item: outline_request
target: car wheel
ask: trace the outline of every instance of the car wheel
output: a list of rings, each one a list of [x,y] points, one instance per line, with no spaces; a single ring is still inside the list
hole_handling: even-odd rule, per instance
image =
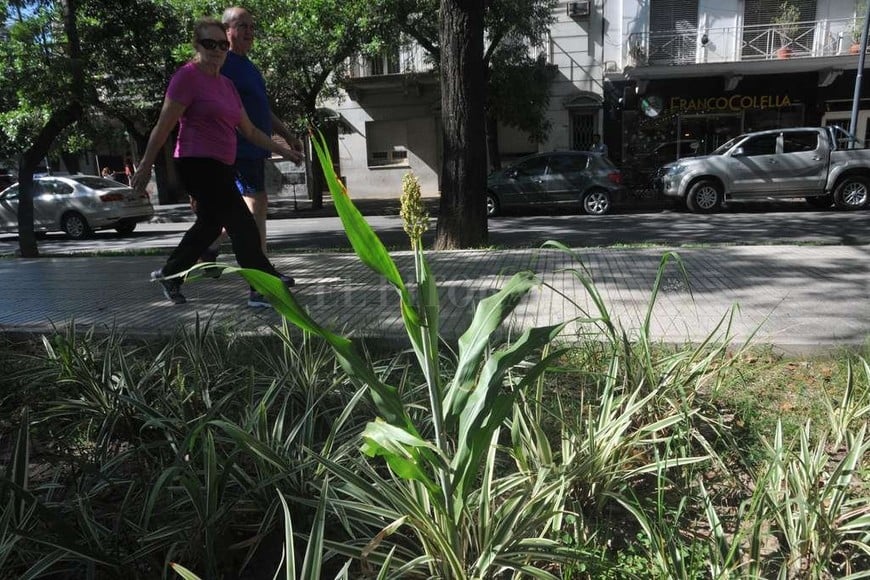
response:
[[[124,222],[115,227],[116,232],[121,235],[124,236],[132,234],[135,231],[137,223],[133,222]]]
[[[86,220],[81,214],[75,212],[71,212],[63,216],[61,224],[63,230],[69,238],[78,240],[87,238],[91,234],[91,230]]]
[[[493,193],[487,193],[486,206],[486,212],[488,217],[490,217],[498,215],[500,211],[500,206],[498,200]]]
[[[695,213],[710,213],[718,209],[722,205],[723,197],[720,188],[715,182],[707,180],[702,180],[694,184],[690,189],[686,199],[686,203],[689,210]]]
[[[870,183],[864,176],[846,176],[837,186],[833,195],[833,201],[836,207],[841,210],[855,210],[867,207],[870,196]]]
[[[814,208],[823,209],[830,207],[833,203],[833,195],[828,195],[809,197],[805,198],[807,204]]]
[[[609,213],[612,205],[610,194],[605,190],[591,190],[585,194],[582,201],[582,208],[585,213],[591,215],[603,215]]]

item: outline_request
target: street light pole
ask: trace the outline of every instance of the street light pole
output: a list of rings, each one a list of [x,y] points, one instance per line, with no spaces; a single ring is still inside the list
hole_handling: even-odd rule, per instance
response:
[[[868,27],[870,27],[870,2],[867,2],[867,10],[864,17],[857,70],[850,122],[850,142],[851,148],[855,148],[857,128],[857,122],[860,100],[863,72],[868,40]]]

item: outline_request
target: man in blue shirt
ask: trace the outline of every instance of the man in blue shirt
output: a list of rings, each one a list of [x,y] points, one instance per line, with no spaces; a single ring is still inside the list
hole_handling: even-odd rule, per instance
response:
[[[272,110],[267,95],[264,77],[247,56],[253,45],[255,30],[253,18],[245,8],[237,7],[227,8],[222,15],[222,21],[227,28],[227,36],[230,46],[225,63],[220,72],[234,82],[247,114],[253,124],[267,135],[277,134],[284,138],[290,147],[299,152],[298,163],[304,159],[301,141],[293,135]],[[266,220],[268,201],[265,189],[265,160],[271,156],[270,152],[257,146],[238,136],[236,167],[239,189],[255,219],[260,233],[263,252],[266,253]],[[254,307],[270,307],[269,302],[260,294],[251,289],[248,305]]]

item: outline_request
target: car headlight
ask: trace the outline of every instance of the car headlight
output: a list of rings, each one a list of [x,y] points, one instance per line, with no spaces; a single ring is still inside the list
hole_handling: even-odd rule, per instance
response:
[[[686,171],[687,166],[682,164],[677,163],[668,167],[665,173],[669,176],[677,176]]]

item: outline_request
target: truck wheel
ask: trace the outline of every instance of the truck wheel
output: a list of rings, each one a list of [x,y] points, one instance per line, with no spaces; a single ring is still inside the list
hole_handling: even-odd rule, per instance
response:
[[[805,198],[807,204],[814,208],[825,209],[829,207],[833,204],[833,195],[828,194],[828,195],[809,197]]]
[[[847,176],[838,184],[834,192],[833,201],[836,207],[841,210],[857,210],[867,207],[870,196],[870,183],[867,178],[860,176]]]
[[[686,203],[689,210],[695,213],[710,213],[718,209],[722,205],[723,197],[719,187],[715,182],[708,180],[702,180],[695,183],[690,189],[686,198]]]
[[[582,202],[582,208],[585,213],[591,215],[604,215],[609,213],[612,205],[610,196],[608,192],[602,189],[598,189],[587,192],[583,197]]]

